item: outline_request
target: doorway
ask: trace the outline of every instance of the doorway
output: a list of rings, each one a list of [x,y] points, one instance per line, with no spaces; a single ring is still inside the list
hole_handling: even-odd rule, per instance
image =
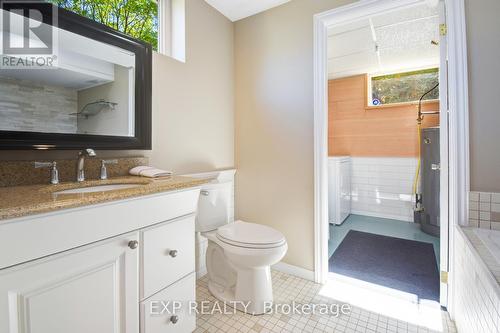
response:
[[[450,264],[452,256],[453,227],[461,219],[466,217],[466,195],[468,188],[468,179],[464,171],[468,169],[468,150],[467,135],[458,136],[459,131],[464,130],[467,123],[467,90],[466,55],[464,51],[465,39],[463,24],[463,4],[455,2],[436,2],[434,4],[440,12],[438,29],[440,33],[439,41],[434,41],[439,45],[440,53],[439,68],[439,104],[440,112],[439,127],[440,149],[439,147],[440,167],[439,184],[441,188],[438,200],[440,209],[440,223],[439,256],[436,261],[439,261],[439,303],[451,310],[452,304],[449,300],[452,290],[452,268]],[[362,1],[330,11],[315,16],[315,279],[322,284],[328,280],[328,260],[330,256],[328,245],[329,228],[328,217],[328,35],[329,30],[350,24],[376,16],[429,4],[429,1]],[[454,113],[448,112],[453,107]]]
[[[328,29],[328,122],[329,270],[329,279],[347,277],[415,296],[415,302],[439,302],[440,294],[439,272],[440,250],[440,139],[440,128],[447,125],[440,122],[440,99],[447,100],[447,96],[439,96],[441,64],[440,43],[446,43],[439,32],[440,18],[439,4],[424,3],[370,16]]]

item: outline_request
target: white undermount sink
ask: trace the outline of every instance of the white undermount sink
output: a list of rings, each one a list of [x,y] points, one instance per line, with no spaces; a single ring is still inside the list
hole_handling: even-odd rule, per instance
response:
[[[112,184],[102,185],[83,187],[65,190],[54,192],[54,194],[71,194],[86,193],[101,192],[117,190],[132,188],[142,186],[145,184],[140,184],[134,183],[132,184]]]

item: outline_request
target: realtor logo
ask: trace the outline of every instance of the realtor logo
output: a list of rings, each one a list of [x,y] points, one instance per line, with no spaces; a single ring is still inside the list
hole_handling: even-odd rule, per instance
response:
[[[57,59],[56,51],[57,41],[57,7],[52,4],[40,1],[16,1],[0,0],[2,24],[2,47],[0,68],[53,68]]]

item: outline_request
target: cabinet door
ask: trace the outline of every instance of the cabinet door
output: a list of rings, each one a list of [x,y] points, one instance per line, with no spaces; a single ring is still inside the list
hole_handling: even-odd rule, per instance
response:
[[[138,249],[128,242],[138,240],[138,233],[130,233],[110,240],[101,242],[0,271],[0,332],[19,333],[50,333],[135,333],[139,332],[138,257]]]

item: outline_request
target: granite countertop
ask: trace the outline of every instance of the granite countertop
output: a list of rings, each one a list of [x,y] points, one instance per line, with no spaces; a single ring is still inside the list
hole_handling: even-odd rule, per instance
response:
[[[174,190],[184,189],[201,185],[210,181],[210,179],[201,179],[177,176],[155,179],[133,176],[125,176],[123,177],[111,178],[107,180],[90,180],[79,183],[72,182],[55,185],[37,185],[6,187],[0,187],[0,223],[4,220],[65,209],[78,207],[135,197]],[[113,185],[116,184],[138,184],[139,186],[129,188],[95,192],[84,193],[56,194],[55,192],[71,189],[101,185]]]

